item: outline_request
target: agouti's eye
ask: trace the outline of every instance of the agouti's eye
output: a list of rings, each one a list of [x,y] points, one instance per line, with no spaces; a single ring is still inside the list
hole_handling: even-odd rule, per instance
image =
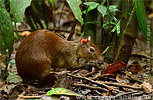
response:
[[[90,49],[90,52],[94,52],[95,50],[92,46]]]

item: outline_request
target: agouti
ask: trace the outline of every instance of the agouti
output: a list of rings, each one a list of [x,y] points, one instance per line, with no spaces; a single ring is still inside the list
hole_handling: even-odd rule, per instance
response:
[[[43,30],[38,30],[34,32],[33,32],[29,35],[23,40],[18,48],[15,59],[18,73],[24,81],[25,80],[37,80],[42,81],[50,74],[51,70],[51,68],[62,68],[71,69],[79,67],[81,65],[78,62],[79,59],[82,58],[89,62],[101,63],[103,60],[102,56],[96,45],[91,42],[88,38],[84,38],[78,41],[68,41],[64,39],[61,38],[54,33],[48,30],[42,29]]]

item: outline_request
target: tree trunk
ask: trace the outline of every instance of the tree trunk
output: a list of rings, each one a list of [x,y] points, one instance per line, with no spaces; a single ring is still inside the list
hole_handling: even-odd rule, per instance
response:
[[[115,57],[115,61],[119,61],[120,60],[126,63],[127,63],[131,54],[134,43],[138,33],[138,24],[136,14],[135,7],[133,7],[129,20],[124,31],[123,32],[123,36],[120,43]]]

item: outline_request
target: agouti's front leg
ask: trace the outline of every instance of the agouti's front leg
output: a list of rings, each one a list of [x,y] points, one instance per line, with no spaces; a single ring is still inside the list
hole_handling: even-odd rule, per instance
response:
[[[86,69],[97,66],[95,63],[89,63],[87,62],[83,59],[77,59],[75,63],[73,64],[72,69],[73,70],[79,69],[82,68],[83,69],[84,68],[88,68]]]

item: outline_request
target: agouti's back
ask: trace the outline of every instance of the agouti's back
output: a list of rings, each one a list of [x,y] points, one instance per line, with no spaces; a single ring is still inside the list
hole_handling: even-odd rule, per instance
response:
[[[57,36],[57,35],[50,31],[44,29],[42,30],[38,30],[32,33],[23,40],[18,48],[16,55],[16,63],[18,74],[25,80],[36,80],[42,81],[50,74],[51,68],[63,68],[72,69],[78,66],[79,66],[78,59],[82,58],[88,61],[89,62],[95,62],[97,63],[102,61],[103,60],[99,50],[98,49],[95,45],[86,38],[87,39],[80,39],[82,40],[76,42],[70,41],[65,40]]]

